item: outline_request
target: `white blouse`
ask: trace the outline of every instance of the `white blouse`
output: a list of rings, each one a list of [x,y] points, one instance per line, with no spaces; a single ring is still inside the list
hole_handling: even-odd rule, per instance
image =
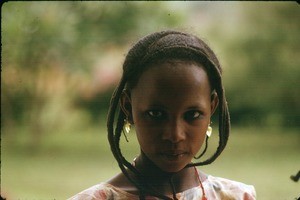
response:
[[[255,189],[253,186],[223,178],[218,177],[214,177],[210,175],[204,180],[202,184],[204,189],[207,200],[256,200],[256,195]],[[111,185],[107,183],[101,183],[87,189],[68,199],[69,200],[139,200],[139,196],[127,192]],[[184,191],[176,194],[178,200],[201,200],[203,195],[200,185]],[[145,200],[159,200],[159,198],[150,196],[146,196]]]

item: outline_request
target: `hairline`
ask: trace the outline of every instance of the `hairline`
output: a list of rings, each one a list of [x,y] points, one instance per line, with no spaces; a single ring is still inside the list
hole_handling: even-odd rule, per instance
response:
[[[149,63],[146,63],[144,67],[141,68],[144,70],[140,70],[139,73],[138,72],[136,78],[133,82],[133,85],[129,85],[127,81],[125,88],[128,91],[130,91],[136,87],[142,75],[147,71],[153,67],[155,67],[158,65],[162,65],[167,63],[171,64],[184,63],[189,64],[193,64],[198,67],[203,69],[206,73],[208,77],[209,81],[209,84],[212,92],[214,89],[212,85],[210,74],[208,71],[207,67],[202,63],[194,59],[188,58],[179,58],[173,57],[175,58],[170,57],[172,58],[161,58],[153,61]]]

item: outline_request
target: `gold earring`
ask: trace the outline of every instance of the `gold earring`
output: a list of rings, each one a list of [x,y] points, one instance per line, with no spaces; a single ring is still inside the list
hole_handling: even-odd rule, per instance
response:
[[[129,119],[125,119],[124,121],[124,125],[123,128],[126,134],[129,134],[131,129],[131,125],[129,121],[127,120]]]
[[[212,133],[212,127],[209,125],[206,132],[207,137],[210,137]]]
[[[129,142],[129,141],[126,134],[129,134],[131,129],[131,125],[127,117],[125,120],[124,118],[123,133],[126,141]]]

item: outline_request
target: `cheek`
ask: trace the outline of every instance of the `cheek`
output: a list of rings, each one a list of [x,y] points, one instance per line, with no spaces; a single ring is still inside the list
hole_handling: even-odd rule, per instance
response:
[[[136,124],[135,122],[135,126],[136,134],[137,138],[140,145],[143,149],[146,148],[148,149],[152,147],[153,142],[157,141],[157,132],[153,127],[149,127],[149,126],[142,123],[139,123],[138,120]]]
[[[197,128],[193,128],[193,129],[188,136],[191,146],[191,147],[193,154],[197,154],[198,150],[199,151],[203,144],[206,137],[206,135],[207,127],[203,126]]]
[[[133,109],[134,112],[133,113],[134,124],[137,136],[138,139],[140,143],[146,143],[144,142],[155,140],[158,134],[157,133],[159,132],[155,125],[155,124],[149,122],[149,121],[143,112],[137,112]]]

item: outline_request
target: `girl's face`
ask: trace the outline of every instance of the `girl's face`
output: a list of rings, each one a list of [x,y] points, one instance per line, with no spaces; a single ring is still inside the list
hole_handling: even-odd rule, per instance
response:
[[[122,105],[132,120],[135,126],[137,136],[141,149],[148,158],[163,171],[168,172],[177,172],[184,168],[190,162],[200,149],[205,138],[207,128],[210,122],[210,118],[218,103],[216,96],[211,101],[211,90],[207,74],[203,68],[194,62],[175,61],[177,62],[166,62],[152,66],[141,75],[137,84],[131,91],[130,97],[124,95],[122,101]]]

